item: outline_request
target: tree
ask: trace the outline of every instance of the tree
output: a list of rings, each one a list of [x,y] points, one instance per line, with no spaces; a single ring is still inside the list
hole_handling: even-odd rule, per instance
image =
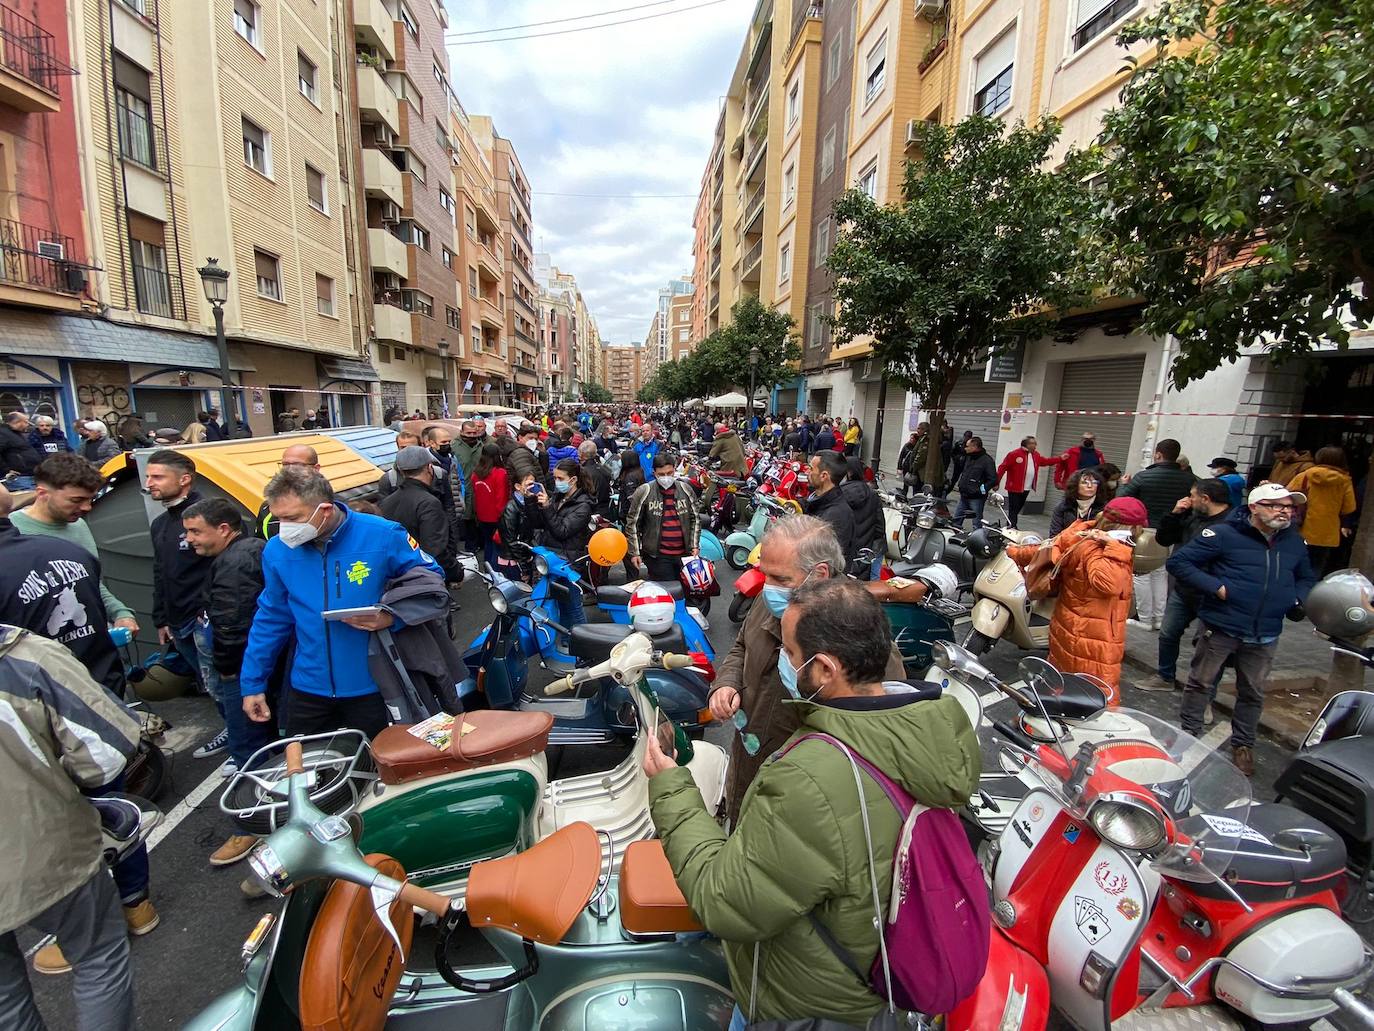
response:
[[[836,279],[835,339],[844,342],[868,335],[889,380],[917,392],[929,413],[932,443],[938,442],[947,401],[959,376],[994,353],[1044,333],[1054,321],[1053,313],[1083,302],[1089,291],[1083,236],[1091,201],[1085,182],[1090,158],[1075,151],[1057,172],[1043,166],[1060,133],[1060,123],[1048,118],[1033,128],[1019,124],[1007,131],[1001,122],[975,115],[954,125],[916,123],[918,159],[907,163],[901,203],[883,206],[858,189],[848,191],[835,204],[834,213],[843,228],[826,263]],[[944,478],[939,448],[932,445],[925,473],[928,483]]]
[[[584,401],[595,404],[609,403],[613,401],[613,396],[610,390],[600,383],[589,382],[584,384],[582,392]]]
[[[747,295],[732,306],[730,323],[708,338],[712,345],[704,349],[699,345],[693,356],[702,353],[714,371],[713,386],[720,388],[732,386],[747,390],[750,379],[749,354],[757,346],[761,359],[754,373],[755,387],[772,387],[797,376],[795,364],[802,358],[795,330],[795,323],[791,316],[764,305],[756,296]]]
[[[1194,380],[1259,343],[1278,361],[1326,346],[1346,347],[1352,327],[1368,327],[1374,317],[1374,262],[1369,249],[1374,236],[1374,81],[1369,54],[1374,51],[1374,0],[1291,0],[1278,4],[1244,0],[1176,0],[1121,32],[1121,42],[1149,41],[1158,48],[1158,60],[1134,73],[1122,93],[1122,105],[1105,117],[1102,143],[1112,158],[1106,170],[1107,222],[1121,257],[1122,287],[1145,299],[1143,326],[1153,334],[1173,334],[1180,347],[1171,371],[1176,386]],[[1351,560],[1367,574],[1374,573],[1374,477],[1370,477]],[[1355,661],[1337,655],[1328,687],[1357,686],[1361,673]]]

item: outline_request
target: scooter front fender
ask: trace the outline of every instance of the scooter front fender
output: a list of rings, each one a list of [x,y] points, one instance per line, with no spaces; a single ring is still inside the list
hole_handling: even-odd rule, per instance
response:
[[[252,990],[245,983],[221,995],[183,1025],[183,1031],[251,1031],[254,1023],[256,1000]]]
[[[738,547],[751,551],[760,541],[752,532],[741,530],[732,533],[726,538],[725,545],[726,550]]]
[[[1012,943],[995,925],[991,933],[989,955],[984,974],[973,994],[960,1003],[947,1015],[945,1027],[949,1031],[983,1031],[994,1027],[1002,1031],[1042,1031],[1047,1026],[1050,1000],[1050,988],[1045,970],[1031,954]]]
[[[981,598],[975,604],[971,613],[971,622],[973,629],[994,640],[1000,639],[1011,622],[1012,614],[1006,606],[990,598]]]

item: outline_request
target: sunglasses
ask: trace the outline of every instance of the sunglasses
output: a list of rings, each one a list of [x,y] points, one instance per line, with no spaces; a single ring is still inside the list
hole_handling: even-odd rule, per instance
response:
[[[1294,503],[1272,502],[1257,502],[1255,506],[1271,510],[1279,510],[1294,511],[1297,507]]]
[[[761,747],[761,742],[757,735],[746,730],[748,722],[747,714],[742,709],[736,711],[731,718],[731,723],[740,737],[742,746],[747,755],[752,756],[756,755]]]

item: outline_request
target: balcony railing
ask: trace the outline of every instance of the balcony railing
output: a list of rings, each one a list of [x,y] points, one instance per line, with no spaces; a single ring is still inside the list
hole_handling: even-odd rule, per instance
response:
[[[120,153],[122,157],[155,172],[160,171],[165,161],[165,138],[158,127],[146,116],[117,100],[116,108]]]
[[[823,18],[823,3],[818,2],[799,3],[795,9],[792,30],[788,47],[788,53],[804,29],[808,20]]]
[[[57,59],[54,36],[29,19],[9,7],[0,7],[0,65],[14,74],[54,95],[58,94],[58,78],[60,74],[70,73],[70,69]]]
[[[43,228],[0,218],[0,281],[63,294],[80,295],[85,289],[85,277],[81,267],[66,260],[72,253],[73,239]]]
[[[158,21],[157,0],[118,0],[124,7],[154,23]]]
[[[745,254],[741,263],[741,273],[747,278],[749,274],[759,262],[761,259],[763,241],[759,240]]]
[[[186,316],[180,277],[170,274],[164,269],[147,266],[134,262],[133,267],[136,307],[140,313],[167,318],[184,320]]]

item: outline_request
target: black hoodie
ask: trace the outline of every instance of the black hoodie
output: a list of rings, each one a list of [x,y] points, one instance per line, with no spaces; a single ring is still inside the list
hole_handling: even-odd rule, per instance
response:
[[[168,627],[177,634],[203,611],[205,591],[213,559],[199,556],[188,543],[182,524],[183,514],[188,507],[202,498],[194,489],[181,501],[169,507],[151,523],[151,533],[153,548],[153,620],[157,627]]]

